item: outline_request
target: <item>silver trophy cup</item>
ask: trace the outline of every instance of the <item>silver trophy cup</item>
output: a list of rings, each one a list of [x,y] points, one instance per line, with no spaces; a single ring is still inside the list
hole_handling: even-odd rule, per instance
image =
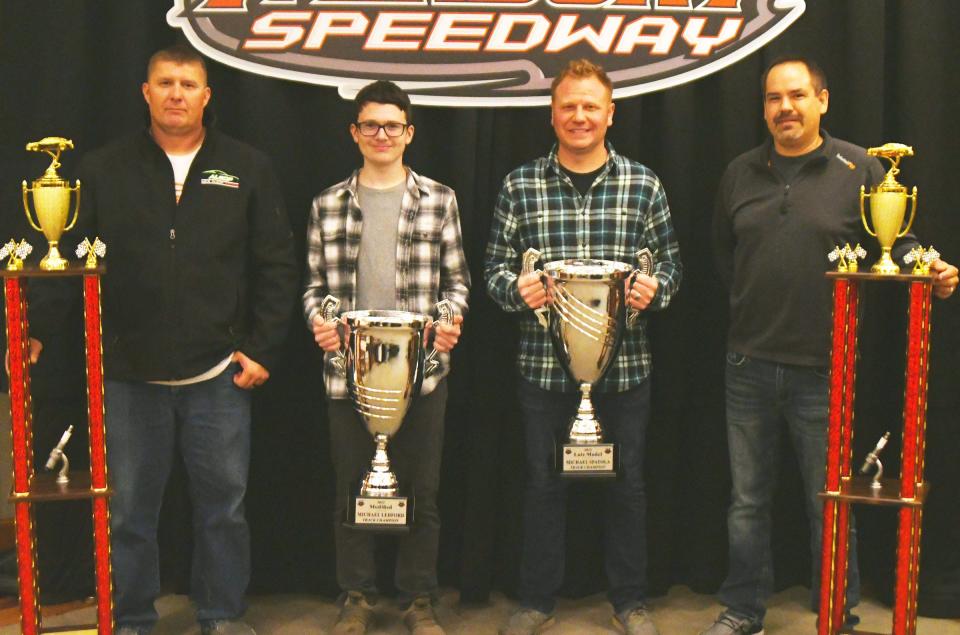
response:
[[[389,439],[397,433],[411,404],[420,391],[423,379],[433,373],[439,366],[434,348],[427,354],[425,349],[426,329],[435,323],[428,315],[392,310],[361,310],[342,313],[344,348],[336,354],[334,363],[345,376],[354,408],[375,440],[376,446],[370,468],[364,476],[350,513],[352,524],[372,526],[406,526],[410,520],[408,498],[401,495],[396,474],[392,471],[387,449]],[[324,320],[335,320],[340,301],[329,295],[322,303]],[[439,322],[450,322],[453,314],[448,300],[437,304]]]
[[[637,254],[640,267],[636,268],[622,262],[593,259],[571,259],[548,262],[542,272],[551,296],[548,312],[538,311],[537,318],[550,334],[557,359],[566,371],[580,386],[581,398],[577,411],[568,427],[568,441],[560,448],[558,463],[561,473],[571,476],[614,476],[616,472],[616,449],[613,443],[604,443],[604,434],[591,402],[591,387],[602,378],[616,357],[626,325],[636,319],[637,313],[627,308],[627,288],[637,273],[649,274],[652,269],[652,256],[646,248]],[[531,249],[524,256],[523,273],[531,272],[540,253]]]

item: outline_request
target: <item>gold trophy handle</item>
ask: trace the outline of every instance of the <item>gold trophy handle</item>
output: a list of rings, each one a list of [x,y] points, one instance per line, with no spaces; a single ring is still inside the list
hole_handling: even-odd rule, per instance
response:
[[[897,234],[897,237],[900,238],[907,234],[910,230],[911,227],[914,220],[917,207],[917,197],[918,195],[916,186],[914,186],[912,194],[906,197],[912,199],[912,207],[909,220],[906,226],[903,231]]]
[[[863,225],[865,229],[870,236],[877,237],[876,233],[870,229],[866,218],[865,207],[865,199],[870,197],[870,194],[865,194],[865,187],[861,184],[860,193],[860,212]]]
[[[30,208],[28,194],[32,193],[32,188],[27,188],[27,183],[24,179],[22,182],[22,188],[23,204],[26,216],[30,225],[36,230],[41,232],[43,231],[41,227],[34,223]]]
[[[81,192],[79,179],[76,179],[74,188],[69,188],[69,191],[72,191],[76,193],[75,200],[75,207],[72,221],[64,228],[64,232],[68,231],[73,228],[78,218],[78,215],[80,203],[80,196]]]

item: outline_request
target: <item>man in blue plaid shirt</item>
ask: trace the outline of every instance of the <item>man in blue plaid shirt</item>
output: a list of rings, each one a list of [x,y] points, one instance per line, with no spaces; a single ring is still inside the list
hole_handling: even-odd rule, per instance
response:
[[[632,263],[638,250],[647,247],[656,261],[651,275],[638,275],[628,294],[629,307],[640,312],[640,319],[626,330],[618,356],[605,377],[594,388],[593,401],[606,432],[620,449],[620,474],[606,489],[605,559],[615,624],[629,635],[657,635],[657,630],[646,609],[646,555],[643,456],[650,405],[650,352],[646,334],[646,312],[666,308],[679,287],[682,270],[667,201],[661,182],[649,169],[616,153],[604,137],[613,120],[612,84],[603,69],[585,60],[574,60],[557,76],[552,85],[551,120],[558,142],[549,155],[517,168],[506,177],[497,204],[484,266],[488,293],[505,311],[522,312],[518,364],[521,376],[518,392],[524,421],[528,477],[525,492],[523,549],[519,589],[521,605],[501,629],[501,635],[526,635],[538,633],[552,624],[556,593],[564,573],[565,485],[553,468],[554,447],[580,402],[577,386],[556,361],[548,333],[537,324],[533,311],[549,302],[547,293],[537,274],[519,275],[523,253],[531,247],[540,251],[545,261],[572,258],[597,258]]]
[[[326,352],[325,377],[333,463],[336,472],[335,531],[338,583],[344,592],[344,602],[332,635],[363,635],[372,621],[377,592],[373,536],[368,532],[343,526],[349,490],[369,466],[375,443],[351,404],[344,380],[329,363],[341,344],[336,321],[325,322],[320,307],[327,293],[341,299],[341,309],[395,309],[435,315],[437,302],[450,300],[454,323],[435,326],[434,343],[442,368],[423,382],[421,394],[408,411],[400,430],[390,443],[391,458],[399,479],[416,493],[416,513],[409,533],[400,537],[395,577],[407,627],[413,635],[444,635],[432,608],[431,597],[437,589],[436,567],[440,520],[436,503],[442,450],[450,350],[457,344],[467,304],[470,279],[463,252],[457,204],[454,190],[404,167],[402,154],[414,135],[409,97],[393,83],[381,80],[365,86],[356,96],[357,119],[349,128],[363,158],[363,166],[347,179],[323,191],[313,201],[307,236],[307,283],[303,299],[305,317],[319,346]]]

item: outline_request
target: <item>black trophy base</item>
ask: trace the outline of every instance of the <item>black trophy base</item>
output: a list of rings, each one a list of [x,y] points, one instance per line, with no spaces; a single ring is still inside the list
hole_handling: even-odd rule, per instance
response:
[[[364,496],[360,494],[358,487],[350,498],[346,519],[342,525],[354,529],[382,533],[408,533],[414,518],[414,497],[402,494],[395,496]]]
[[[616,444],[610,443],[582,444],[576,443],[566,443],[558,445],[556,456],[556,467],[560,477],[575,479],[616,479],[619,466],[619,454]]]

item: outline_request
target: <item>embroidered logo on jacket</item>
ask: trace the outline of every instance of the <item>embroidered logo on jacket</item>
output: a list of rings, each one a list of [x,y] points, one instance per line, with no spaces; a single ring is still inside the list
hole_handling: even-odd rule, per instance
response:
[[[839,153],[837,153],[836,158],[846,165],[850,170],[855,170],[857,165],[847,159]]]
[[[203,177],[200,184],[207,185],[217,185],[232,188],[239,188],[239,178],[221,170],[215,169],[202,172]]]

